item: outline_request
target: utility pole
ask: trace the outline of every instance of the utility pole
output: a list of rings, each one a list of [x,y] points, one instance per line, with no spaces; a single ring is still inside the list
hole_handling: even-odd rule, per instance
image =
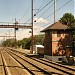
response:
[[[15,44],[16,42],[16,17],[15,19]]]
[[[5,35],[7,41],[7,34],[5,32],[6,37]]]
[[[56,0],[54,0],[54,22],[55,24],[56,12]]]
[[[31,0],[31,15],[32,21],[31,19],[32,29],[32,43],[31,41],[32,46],[31,53],[33,53],[33,48],[34,42],[33,31],[33,0]]]
[[[18,30],[18,28],[16,26],[18,25],[18,21],[17,23],[16,19],[15,17],[15,49],[17,45],[16,42],[16,30]]]
[[[54,0],[54,22],[55,24],[56,12],[56,0]],[[52,52],[52,62],[53,60],[53,50]]]
[[[9,31],[9,40],[10,38],[10,29]]]

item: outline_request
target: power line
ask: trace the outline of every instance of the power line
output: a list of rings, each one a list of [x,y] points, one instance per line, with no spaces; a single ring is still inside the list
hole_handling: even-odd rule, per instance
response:
[[[24,14],[20,19],[19,22],[22,20],[30,9],[31,5]]]
[[[56,10],[55,12],[59,11],[59,10],[65,6],[70,2],[72,1],[70,0],[67,2]],[[54,14],[54,12],[52,13],[48,16],[44,19],[46,19],[52,15]],[[47,24],[45,25],[49,25],[51,22]],[[42,22],[41,20],[40,22]],[[43,27],[42,25],[41,27]],[[48,10],[48,9],[47,8],[47,10]],[[54,22],[52,22],[52,23],[53,23]],[[22,31],[23,31],[23,30],[22,29]]]
[[[48,6],[50,7],[46,9],[39,17],[40,18],[43,14],[44,16],[44,12],[45,13],[52,7],[54,3],[50,6]],[[57,1],[58,1],[59,0],[57,0]]]
[[[19,22],[22,20],[30,9],[31,7],[31,5],[30,5],[26,12],[24,14],[20,19]],[[25,22],[27,23],[31,18],[27,21]],[[34,1],[35,3],[35,0]]]
[[[41,8],[46,0],[44,0],[40,6],[39,8]]]
[[[49,5],[53,0],[49,1],[44,7],[41,8],[41,7],[44,4],[45,0],[43,2],[39,8],[40,10],[38,12],[35,13],[38,13],[43,10],[47,5]],[[26,21],[26,24],[31,18],[29,20]],[[20,34],[22,33],[23,29]],[[28,11],[30,8],[27,10]],[[41,8],[41,9],[40,8]],[[27,12],[26,13],[27,13]],[[24,16],[23,16],[24,17]]]
[[[55,12],[57,12],[58,11],[69,3],[72,1],[70,0],[67,2],[56,10]],[[51,16],[54,12],[52,13],[47,17],[45,19]],[[54,22],[51,22],[45,25],[46,26],[50,24]],[[43,26],[44,25],[40,26],[43,27]],[[40,22],[42,22],[41,20]],[[39,28],[38,27],[38,29],[39,29]]]
[[[58,11],[65,6],[70,2],[73,0],[70,0],[67,2],[55,11],[56,13]],[[52,13],[48,16],[45,18],[45,19],[49,17],[53,14],[54,14],[54,12]]]
[[[21,18],[19,18],[19,22],[23,19],[28,12],[31,6],[31,4],[29,7]],[[20,0],[19,1],[17,5],[18,8],[18,4],[20,3]]]
[[[0,22],[0,24],[7,23],[9,24],[10,23],[12,24],[13,22]]]
[[[17,12],[18,6],[19,8],[20,0],[18,0],[16,7],[16,11],[14,12]]]
[[[57,12],[58,11],[65,6],[73,0],[70,0],[67,2],[56,10],[55,12]],[[54,12],[52,13],[43,19],[46,19],[53,15],[54,13]],[[39,21],[42,22],[44,20]]]
[[[49,5],[53,0],[50,1],[44,6],[37,12],[35,13],[37,14]]]
[[[49,5],[53,0],[50,1],[44,6],[37,12],[35,13],[37,14]],[[26,23],[30,20],[31,20],[31,18],[27,20]],[[34,16],[33,15],[33,17],[34,17]]]
[[[54,21],[50,22],[47,24],[43,26],[43,25],[36,29],[33,30],[37,30],[40,29],[41,27],[44,27],[45,29],[46,27],[48,27],[48,25],[53,24]],[[59,18],[57,18],[57,21]],[[44,26],[46,26],[45,28]]]

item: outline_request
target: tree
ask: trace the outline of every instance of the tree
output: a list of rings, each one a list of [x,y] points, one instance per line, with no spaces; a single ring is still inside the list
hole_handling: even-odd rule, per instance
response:
[[[31,37],[29,38],[25,38],[22,40],[16,40],[16,43],[14,38],[12,39],[8,39],[2,43],[3,46],[14,47],[21,47],[21,45],[23,49],[30,49],[31,43]],[[34,45],[43,44],[43,41],[44,35],[35,35],[34,38]]]
[[[26,49],[24,48],[29,49],[30,49],[31,43],[31,39],[29,38],[24,38],[22,41],[22,48]]]
[[[65,13],[61,19],[60,17],[60,22],[64,24],[68,25],[68,26],[73,28],[75,25],[75,21],[74,16],[70,13]]]
[[[61,19],[60,17],[60,21],[63,25],[64,24],[68,25],[69,28],[73,29],[72,34],[72,40],[73,38],[72,42],[73,40],[72,44],[74,47],[75,43],[75,19],[74,15],[73,15],[70,13],[65,13]]]
[[[37,45],[41,44],[42,46],[43,43],[44,35],[35,35],[34,38],[34,44]]]
[[[22,46],[22,40],[18,40],[17,42],[17,46],[20,47]]]
[[[12,39],[8,39],[2,43],[3,46],[14,47],[15,47],[15,39],[13,37]]]

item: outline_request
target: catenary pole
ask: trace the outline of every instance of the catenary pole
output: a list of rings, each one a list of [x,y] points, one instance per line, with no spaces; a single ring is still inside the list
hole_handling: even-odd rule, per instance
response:
[[[15,44],[16,42],[16,17],[15,19]]]
[[[56,14],[56,0],[54,0],[54,22],[55,24]],[[53,50],[52,52],[52,62],[53,60]]]
[[[54,22],[55,24],[56,14],[56,0],[54,0]]]
[[[31,0],[31,16],[32,20],[31,18],[32,30],[32,43],[31,41],[32,46],[31,53],[33,53],[33,48],[34,42],[33,31],[33,0]]]

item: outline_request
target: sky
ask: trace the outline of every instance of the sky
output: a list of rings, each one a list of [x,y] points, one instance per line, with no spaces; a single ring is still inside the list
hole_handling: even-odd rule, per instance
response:
[[[15,21],[15,17],[16,19],[19,23],[29,23],[25,25],[30,25],[31,21],[31,2],[32,0],[0,0],[0,24],[1,26],[2,22],[7,22],[14,23]],[[34,16],[34,21],[36,20],[36,22],[34,22],[34,26],[33,25],[34,31],[34,35],[41,34],[40,31],[49,26],[53,23],[54,23],[54,16],[53,11],[54,13],[54,8],[53,3],[54,5],[54,0],[33,0],[33,10],[33,14],[36,14],[36,16]],[[75,12],[74,13],[75,9],[75,7],[74,9],[75,5],[74,7],[75,0],[56,0],[56,21],[57,21],[62,17],[64,13],[72,13],[74,16]],[[27,30],[29,29],[19,29],[17,32],[17,39],[20,40],[26,37],[30,37],[31,35],[32,34],[28,32],[32,30],[31,29]],[[0,36],[5,35],[10,35],[8,34],[13,35],[14,35],[14,29],[5,29],[1,28],[0,31]],[[5,38],[5,39],[2,37],[0,37],[1,42],[2,41],[6,39],[8,38]],[[2,23],[5,24],[7,23]]]

